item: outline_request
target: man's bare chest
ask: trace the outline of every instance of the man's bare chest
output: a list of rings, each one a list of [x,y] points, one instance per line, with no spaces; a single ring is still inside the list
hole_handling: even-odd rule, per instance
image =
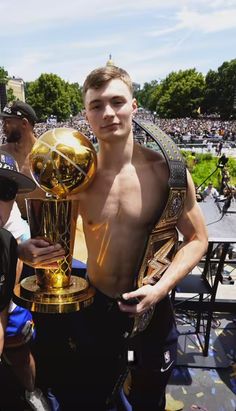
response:
[[[81,213],[84,221],[91,226],[101,224],[107,221],[119,224],[124,224],[136,226],[147,226],[156,222],[162,210],[166,195],[157,180],[152,178],[146,179],[137,177],[129,178],[125,181],[121,179],[102,186],[93,190],[81,204]]]
[[[16,148],[14,143],[7,143],[7,144],[2,146],[2,149],[9,153],[9,154],[13,156],[17,163],[20,171],[21,171],[22,168],[29,168],[29,163],[27,158],[26,160],[26,155],[22,152],[20,151]]]

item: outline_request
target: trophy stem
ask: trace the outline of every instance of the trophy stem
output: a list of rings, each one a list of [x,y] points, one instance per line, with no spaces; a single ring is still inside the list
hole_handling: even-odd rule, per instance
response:
[[[36,312],[55,313],[76,311],[92,303],[94,292],[93,288],[89,286],[86,280],[75,276],[71,277],[72,265],[72,258],[74,245],[76,226],[78,205],[77,201],[71,200],[41,199],[34,199],[30,198],[26,199],[28,219],[32,238],[42,238],[46,239],[51,243],[60,243],[65,251],[65,257],[58,261],[58,268],[54,269],[48,268],[35,268],[35,276],[26,278],[14,288],[14,302]]]

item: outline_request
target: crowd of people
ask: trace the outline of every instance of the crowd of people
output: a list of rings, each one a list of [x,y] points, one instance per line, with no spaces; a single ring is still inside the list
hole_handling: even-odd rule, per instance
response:
[[[207,118],[202,117],[195,119],[191,118],[169,119],[162,119],[155,116],[149,112],[139,112],[138,116],[141,116],[145,119],[155,122],[161,129],[169,135],[173,137],[176,141],[180,143],[184,141],[189,141],[199,139],[199,140],[212,139],[217,139],[221,138],[225,141],[236,141],[236,120],[225,121],[215,118]]]
[[[193,119],[189,118],[173,119],[165,119],[155,118],[151,112],[145,112],[145,113],[138,111],[135,115],[136,117],[153,122],[159,126],[166,134],[173,138],[177,144],[199,140],[198,141],[207,145],[210,139],[211,146],[215,138],[216,146],[220,139],[222,140],[222,144],[225,142],[229,142],[233,143],[236,142],[236,120],[228,121],[224,121],[217,119]],[[71,127],[80,131],[90,138],[95,143],[96,139],[89,124],[85,118],[84,113],[81,113],[76,116],[70,118],[68,121],[52,123],[48,122],[35,123],[35,135],[38,137],[53,127]],[[0,143],[4,141],[5,138],[2,130],[0,130]]]

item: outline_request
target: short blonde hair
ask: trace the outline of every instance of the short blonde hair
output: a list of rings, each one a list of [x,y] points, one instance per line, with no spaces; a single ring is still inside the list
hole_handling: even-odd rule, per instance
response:
[[[124,69],[114,66],[104,66],[106,67],[101,67],[93,70],[87,77],[83,85],[83,97],[84,99],[86,94],[89,88],[90,89],[98,89],[102,87],[108,82],[113,79],[119,79],[123,81],[128,87],[132,95],[133,95],[133,86],[132,81],[129,75]]]

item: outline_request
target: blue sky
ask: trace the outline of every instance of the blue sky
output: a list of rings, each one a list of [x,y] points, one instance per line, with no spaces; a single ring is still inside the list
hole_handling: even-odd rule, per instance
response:
[[[210,69],[215,70],[224,62],[236,58],[236,0],[115,0],[39,0],[0,0],[1,23],[0,28],[0,65],[6,69],[10,76],[20,77],[27,81],[32,81],[38,78],[41,73],[55,73],[65,80],[82,84],[86,76],[92,69],[105,65],[111,53],[114,63],[128,71],[135,82],[140,83],[163,79],[171,72],[195,67],[197,71],[206,74]]]

